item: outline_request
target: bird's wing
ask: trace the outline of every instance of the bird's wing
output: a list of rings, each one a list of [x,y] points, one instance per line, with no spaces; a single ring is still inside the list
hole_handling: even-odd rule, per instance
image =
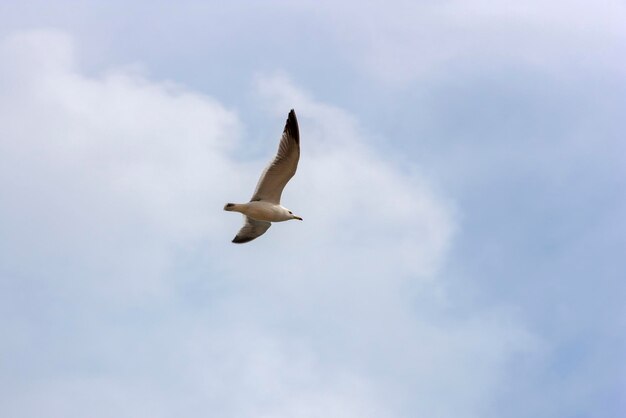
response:
[[[299,136],[299,128],[294,110],[292,109],[289,113],[276,155],[272,162],[266,168],[260,178],[253,195],[251,201],[265,201],[280,205],[280,200],[282,192],[286,184],[294,175],[296,171],[300,155]]]
[[[232,241],[234,243],[239,243],[237,244],[246,243],[251,241],[265,233],[271,226],[271,222],[255,220],[247,216],[245,216],[244,224]]]

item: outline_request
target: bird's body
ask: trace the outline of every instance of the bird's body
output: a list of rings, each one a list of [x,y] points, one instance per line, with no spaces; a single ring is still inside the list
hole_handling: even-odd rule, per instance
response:
[[[255,220],[273,222],[280,222],[294,219],[294,216],[291,211],[279,204],[275,204],[264,201],[251,201],[251,202],[240,204],[236,204],[230,203],[226,205],[224,209],[228,211],[234,211],[239,212]]]
[[[270,226],[272,222],[280,222],[293,219],[302,220],[302,219],[280,204],[282,192],[288,181],[292,178],[296,171],[300,155],[299,138],[299,129],[295,113],[293,108],[289,113],[279,145],[277,154],[267,167],[261,176],[251,200],[247,203],[227,203],[223,210],[240,212],[245,216],[244,225],[237,234],[232,242],[237,243],[243,243],[248,242],[265,233]]]

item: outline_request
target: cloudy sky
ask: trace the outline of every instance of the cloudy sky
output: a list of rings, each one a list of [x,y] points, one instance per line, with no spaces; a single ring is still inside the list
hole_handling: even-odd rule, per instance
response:
[[[621,1],[315,1],[135,1],[4,1],[0,2],[0,416],[18,418],[255,417],[264,418],[330,418],[617,417],[626,414],[626,27],[626,5]],[[275,225],[264,237],[240,247],[229,242],[242,223],[239,215],[221,211],[225,202],[247,200],[263,167],[273,154],[288,111],[296,108],[303,145],[299,171],[284,193],[282,202],[305,220]]]

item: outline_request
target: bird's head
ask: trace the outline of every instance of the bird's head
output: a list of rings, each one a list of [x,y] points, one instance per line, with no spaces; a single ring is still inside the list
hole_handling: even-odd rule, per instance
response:
[[[293,214],[292,211],[288,211],[290,216],[291,216],[291,219],[296,219],[301,221],[304,220],[300,217]]]

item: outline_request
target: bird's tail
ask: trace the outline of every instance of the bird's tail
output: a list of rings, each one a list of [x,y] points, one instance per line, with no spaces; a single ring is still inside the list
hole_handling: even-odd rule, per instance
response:
[[[232,203],[228,203],[224,206],[224,210],[227,211],[234,211],[235,209],[236,204]]]

